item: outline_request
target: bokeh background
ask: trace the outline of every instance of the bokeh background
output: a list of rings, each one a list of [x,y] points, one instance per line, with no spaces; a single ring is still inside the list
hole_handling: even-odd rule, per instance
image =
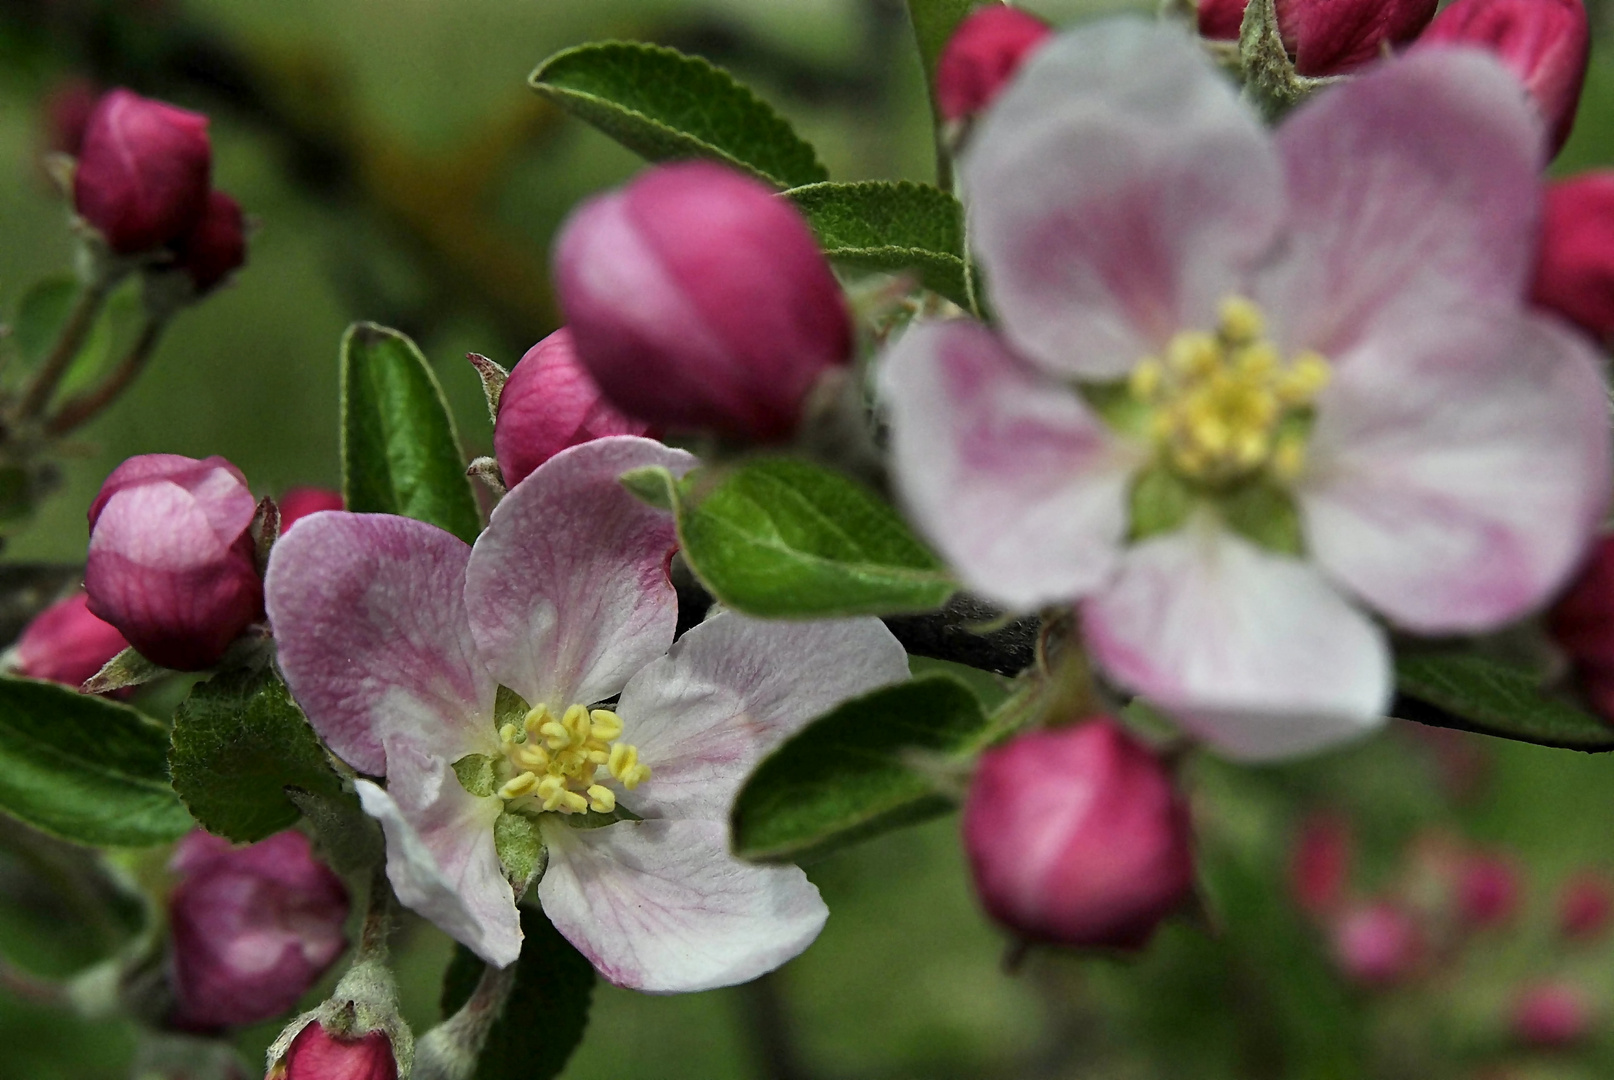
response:
[[[1243,770],[1201,760],[1186,766],[1200,828],[1204,912],[1172,923],[1140,958],[1076,957],[1034,951],[1010,972],[1006,944],[975,909],[950,817],[878,840],[809,867],[833,913],[820,942],[777,974],[747,988],[661,999],[600,986],[589,1035],[565,1076],[598,1080],[1068,1077],[1125,1078],[1614,1077],[1614,943],[1565,940],[1556,918],[1562,883],[1579,872],[1614,873],[1614,760],[1398,724],[1364,745],[1295,766]],[[40,165],[51,98],[74,78],[130,87],[212,115],[217,181],[259,220],[249,264],[230,287],[174,324],[150,371],[115,409],[82,432],[60,494],[4,543],[4,562],[79,561],[87,540],[83,511],[107,471],[131,453],[224,454],[265,494],[299,484],[338,486],[336,343],[350,320],[371,318],[414,334],[436,366],[470,453],[488,453],[491,433],[467,349],[510,363],[558,323],[545,272],[549,237],[575,202],[640,167],[630,154],[535,99],[523,82],[543,56],[573,43],[609,37],[654,40],[709,57],[755,87],[816,144],[835,178],[932,178],[924,89],[900,0],[0,0],[0,319],[10,316],[33,283],[71,268],[66,212]],[[0,952],[38,973],[65,974],[105,954],[130,918],[82,898],[80,855],[19,833],[0,842]],[[1331,958],[1328,920],[1303,913],[1290,888],[1297,830],[1319,813],[1348,826],[1356,848],[1348,898],[1390,897],[1416,918],[1425,942],[1419,963],[1388,988],[1353,983]],[[59,1080],[126,1076],[133,1035],[121,1022],[77,1022],[0,994],[0,1080]],[[1555,167],[1566,173],[1614,163],[1614,48],[1608,11],[1594,11],[1600,34],[1575,136]],[[1565,980],[1582,994],[1592,1017],[1588,1039],[1558,1051],[1525,1046],[1509,1021],[1520,989],[1540,980]],[[415,921],[400,939],[405,1010],[418,1029],[434,1021],[447,940]],[[1485,926],[1462,921],[1460,867],[1477,852],[1515,869],[1519,902]],[[1092,17],[1118,4],[1052,0],[1024,5],[1061,23]],[[160,876],[161,856],[115,859],[135,878]],[[276,1025],[242,1033],[242,1051],[256,1064]]]

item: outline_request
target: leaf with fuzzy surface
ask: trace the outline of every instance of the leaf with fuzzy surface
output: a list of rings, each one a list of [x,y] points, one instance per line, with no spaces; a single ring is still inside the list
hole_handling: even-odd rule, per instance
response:
[[[916,273],[923,285],[967,309],[971,308],[964,256],[963,209],[953,196],[934,187],[910,182],[869,181],[853,183],[821,183],[791,189],[786,194],[805,215],[826,255],[837,262],[869,270]]]
[[[1395,715],[1434,726],[1451,727],[1547,746],[1592,751],[1614,751],[1614,727],[1577,707],[1543,693],[1541,680],[1529,671],[1485,656],[1456,652],[1407,654],[1397,658],[1397,684],[1400,695],[1394,709]]]

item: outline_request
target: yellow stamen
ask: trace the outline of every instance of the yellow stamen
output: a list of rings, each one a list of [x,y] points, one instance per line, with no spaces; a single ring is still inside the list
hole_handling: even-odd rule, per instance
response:
[[[638,763],[637,748],[616,741],[623,732],[623,720],[613,711],[572,704],[557,719],[545,703],[530,709],[520,726],[508,723],[498,731],[506,762],[501,775],[507,778],[497,793],[506,800],[532,797],[544,811],[571,814],[589,811],[609,813],[616,809],[616,792],[595,779],[603,766],[614,781],[630,791],[650,776],[650,768]]]

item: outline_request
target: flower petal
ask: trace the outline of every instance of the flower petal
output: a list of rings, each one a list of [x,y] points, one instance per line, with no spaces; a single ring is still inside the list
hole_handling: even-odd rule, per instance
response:
[[[737,786],[761,758],[809,722],[848,699],[909,678],[907,656],[901,644],[877,618],[799,622],[761,621],[724,611],[687,632],[666,655],[647,666],[626,685],[617,709],[625,725],[621,740],[637,747],[640,762],[651,767],[653,775],[621,800],[645,818],[700,818],[726,822]]]
[[[1201,517],[1181,531],[1140,543],[1128,553],[1115,584],[1082,606],[1083,628],[1093,655],[1119,683],[1145,696],[1232,757],[1259,760],[1304,753],[1361,734],[1381,723],[1391,695],[1390,656],[1382,632],[1334,591],[1317,570],[1303,561],[1266,551]]]
[[[774,969],[803,951],[817,936],[829,914],[816,889],[795,866],[763,867],[740,862],[727,852],[727,825],[713,820],[620,822],[597,830],[551,825],[543,829],[551,860],[537,890],[545,913],[559,931],[591,961],[602,976],[617,985],[648,992],[688,992],[740,984]]]
[[[1410,629],[1430,633],[1485,630],[1517,617],[1543,602],[1570,574],[1608,503],[1610,450],[1607,392],[1596,353],[1578,336],[1538,316],[1483,320],[1424,320],[1411,326],[1399,342],[1381,334],[1339,366],[1337,377],[1319,400],[1311,454],[1313,466],[1298,490],[1311,550],[1324,569],[1390,618]]]
[[[495,679],[532,703],[562,709],[573,703],[590,704],[616,694],[638,669],[667,650],[676,628],[676,596],[665,569],[676,542],[672,517],[637,500],[618,481],[625,471],[659,465],[679,475],[695,465],[693,456],[645,438],[614,435],[572,447],[547,460],[502,499],[471,554],[464,593],[477,645]]]
[[[1118,377],[1183,327],[1213,327],[1218,301],[1239,287],[1270,244],[1284,215],[1281,169],[1269,137],[1193,40],[1178,28],[1115,18],[1054,38],[1033,56],[977,129],[961,169],[972,237],[1006,334],[1025,355],[1054,373],[1100,378]]]
[[[1144,461],[1144,450],[1118,438],[1072,389],[1024,365],[991,330],[969,321],[914,325],[888,353],[883,372],[883,389],[891,416],[893,468],[901,493],[913,518],[973,591],[1019,610],[1080,596],[1101,584],[1110,575],[1126,525],[1129,474]]]
[[[497,752],[492,716],[495,687],[478,659],[463,603],[463,582],[470,548],[435,526],[400,517],[327,511],[304,518],[274,545],[266,580],[267,609],[277,642],[279,663],[291,690],[317,732],[337,755],[362,772],[380,776],[388,771],[383,745],[388,733],[406,731],[449,761],[470,752]]]
[[[1291,214],[1287,248],[1257,292],[1285,349],[1310,348],[1337,357],[1382,328],[1396,328],[1450,306],[1518,305],[1531,275],[1538,211],[1542,130],[1516,80],[1492,58],[1473,50],[1445,49],[1418,53],[1377,66],[1358,78],[1318,95],[1280,126],[1277,137],[1287,173]]]

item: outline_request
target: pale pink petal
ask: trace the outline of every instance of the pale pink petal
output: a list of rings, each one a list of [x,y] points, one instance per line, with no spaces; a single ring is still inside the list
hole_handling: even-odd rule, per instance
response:
[[[554,925],[611,983],[637,990],[664,993],[698,991],[745,982],[772,970],[802,952],[817,936],[829,914],[816,889],[795,866],[764,867],[740,862],[728,853],[726,824],[715,820],[621,822],[598,829],[573,829],[561,824],[545,824],[550,863],[537,891],[544,910]]]
[[[1277,137],[1287,173],[1291,214],[1285,252],[1265,278],[1258,294],[1285,349],[1311,348],[1337,358],[1373,334],[1428,317],[1441,307],[1517,306],[1529,281],[1536,239],[1542,130],[1517,82],[1495,60],[1472,49],[1422,52],[1390,62],[1314,98],[1281,125]]]
[[[1056,374],[1116,378],[1184,327],[1211,328],[1220,299],[1239,289],[1270,244],[1285,214],[1281,170],[1271,140],[1225,78],[1203,56],[1197,43],[1180,28],[1118,18],[1054,38],[1033,56],[976,130],[961,169],[972,240],[1005,333],[1026,356]]]
[[[758,761],[796,731],[846,700],[909,678],[905,649],[879,620],[871,618],[801,622],[759,621],[725,611],[685,633],[666,656],[651,663],[630,680],[616,709],[625,725],[621,740],[638,748],[639,762],[652,768],[652,776],[631,792],[618,793],[623,803],[644,818],[704,818],[726,822],[734,793]]]
[[[637,436],[610,436],[563,450],[545,462],[501,499],[471,556],[464,589],[473,633],[492,676],[534,705],[543,703],[558,711],[573,703],[590,704],[616,694],[636,671],[667,650],[676,629],[677,599],[666,570],[676,542],[672,517],[637,500],[618,481],[625,471],[659,465],[679,476],[695,464],[693,456]]]
[[[1081,607],[1084,634],[1094,657],[1117,683],[1146,697],[1230,756],[1257,761],[1303,753],[1362,734],[1381,723],[1391,695],[1390,655],[1382,632],[1338,594],[1310,564],[1257,547],[1203,516],[1179,531],[1140,543],[1128,552],[1115,583]]]
[[[1432,634],[1485,630],[1527,613],[1554,592],[1574,567],[1607,505],[1610,486],[1610,445],[1607,392],[1596,353],[1578,336],[1537,316],[1510,317],[1505,313],[1488,320],[1423,319],[1396,340],[1384,333],[1350,356],[1319,401],[1309,474],[1298,487],[1310,548],[1323,568],[1378,610],[1409,629]]]
[[[471,752],[497,752],[492,717],[495,686],[480,663],[465,615],[463,584],[470,547],[435,526],[400,517],[327,511],[304,518],[274,545],[266,580],[266,605],[277,642],[279,663],[291,690],[317,732],[337,755],[362,772],[379,775],[389,772],[383,745],[390,732],[407,732],[449,761]]]
[[[1072,389],[1023,363],[991,331],[971,321],[916,324],[887,352],[882,387],[890,411],[892,464],[901,497],[920,528],[972,591],[1017,609],[1078,597],[1099,586],[1111,573],[1126,526],[1130,474],[1146,460],[1146,449],[1118,438]]]

